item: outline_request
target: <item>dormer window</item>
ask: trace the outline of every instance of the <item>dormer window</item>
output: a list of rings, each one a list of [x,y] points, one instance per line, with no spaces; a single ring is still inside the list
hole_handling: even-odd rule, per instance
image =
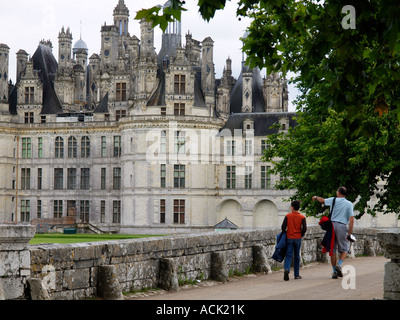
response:
[[[34,87],[25,87],[25,103],[28,104],[33,104],[34,102]]]

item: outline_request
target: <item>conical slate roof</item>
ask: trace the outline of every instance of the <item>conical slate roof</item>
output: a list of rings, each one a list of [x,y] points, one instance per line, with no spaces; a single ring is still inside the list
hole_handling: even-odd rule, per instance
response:
[[[214,228],[219,229],[232,229],[230,230],[236,229],[239,227],[232,222],[226,217],[224,220],[214,226]]]

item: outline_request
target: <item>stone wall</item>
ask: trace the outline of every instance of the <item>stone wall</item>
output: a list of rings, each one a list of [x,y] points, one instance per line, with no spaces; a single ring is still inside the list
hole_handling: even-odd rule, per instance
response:
[[[255,246],[263,248],[271,267],[282,266],[270,259],[275,249],[276,235],[281,231],[276,228],[272,229],[249,230],[222,232],[210,232],[201,234],[179,235],[163,237],[124,240],[78,244],[69,244],[37,245],[31,247],[31,277],[43,279],[43,283],[52,299],[63,300],[75,300],[87,298],[97,295],[98,266],[109,265],[115,266],[116,274],[122,291],[127,291],[159,287],[161,282],[160,275],[160,262],[167,260],[175,263],[177,279],[183,281],[199,279],[203,280],[211,278],[211,269],[213,253],[222,253],[223,261],[229,271],[245,272],[253,268],[253,250]],[[321,254],[321,248],[319,244],[324,234],[319,226],[311,226],[308,230],[303,242],[301,255],[304,263],[319,261],[327,261],[326,254]],[[354,249],[354,254],[362,254],[373,255],[382,253],[377,238],[377,230],[365,229],[355,229],[354,233],[357,239]]]

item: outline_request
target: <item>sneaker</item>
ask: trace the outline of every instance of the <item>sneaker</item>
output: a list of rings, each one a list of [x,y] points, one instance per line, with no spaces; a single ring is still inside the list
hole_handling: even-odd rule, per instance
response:
[[[289,271],[284,271],[284,280],[287,281],[289,280]]]
[[[302,277],[300,276],[296,276],[295,279],[302,279]]]
[[[340,266],[335,266],[335,270],[338,276],[339,277],[343,277],[342,270]]]
[[[332,273],[332,279],[338,279],[338,276],[336,272]]]

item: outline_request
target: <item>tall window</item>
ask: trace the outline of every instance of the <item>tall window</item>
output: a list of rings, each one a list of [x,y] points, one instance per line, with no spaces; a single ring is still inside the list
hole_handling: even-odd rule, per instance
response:
[[[174,165],[174,188],[185,188],[185,165]]]
[[[106,136],[102,136],[101,139],[101,156],[102,158],[106,158],[107,156],[106,140]]]
[[[184,224],[185,222],[185,200],[178,199],[174,199],[174,223]]]
[[[166,186],[166,164],[161,164],[160,167],[160,186],[161,188],[165,188]]]
[[[33,104],[34,102],[34,87],[25,87],[25,104]]]
[[[185,94],[185,89],[186,79],[185,75],[175,75],[174,78],[174,93],[177,94]]]
[[[120,223],[121,221],[121,201],[119,200],[115,200],[117,201],[113,201],[113,223]]]
[[[227,166],[226,175],[226,180],[227,188],[230,189],[235,189],[236,187],[236,166]]]
[[[116,101],[126,101],[126,94],[127,90],[126,87],[126,83],[124,82],[119,82],[121,83],[116,83]]]
[[[30,220],[30,200],[21,200],[21,210],[20,208],[21,216],[21,222],[29,222]]]
[[[61,200],[54,200],[53,207],[53,214],[54,218],[60,218],[62,217],[63,205],[63,201]]]
[[[269,172],[270,168],[270,166],[261,166],[261,188],[263,189],[267,189],[271,188],[271,177]]]
[[[121,136],[114,136],[114,157],[120,157],[121,155]]]
[[[90,188],[90,168],[81,168],[81,190],[89,190]]]
[[[160,152],[161,154],[165,154],[167,149],[167,136],[166,131],[161,131],[160,146]]]
[[[32,147],[31,142],[31,138],[22,138],[22,158],[31,158],[32,154],[31,149]]]
[[[233,140],[226,140],[226,155],[229,156],[234,156],[235,154],[235,141]]]
[[[42,178],[43,174],[42,172],[42,168],[38,168],[37,175],[37,189],[40,190],[42,189]]]
[[[183,103],[175,103],[174,106],[174,115],[177,116],[181,115],[185,115],[185,104]]]
[[[21,190],[30,190],[30,186],[31,170],[28,168],[22,168],[21,171]]]
[[[37,217],[38,219],[42,218],[42,200],[37,200]]]
[[[44,138],[40,137],[38,139],[38,158],[43,158],[43,139]]]
[[[251,166],[246,166],[245,169],[245,188],[247,189],[251,189],[252,187],[252,175],[253,167]]]
[[[24,115],[24,122],[27,123],[34,123],[34,113],[32,112],[26,112]]]
[[[77,173],[76,168],[68,168],[67,175],[67,189],[70,190],[76,190],[77,177]]]
[[[174,142],[175,149],[175,153],[178,154],[184,154],[185,152],[185,132],[183,131],[175,131],[175,144]]]
[[[89,222],[89,218],[90,210],[89,201],[87,200],[81,200],[80,203],[80,217],[81,221],[85,222]]]
[[[121,168],[113,168],[113,190],[120,190],[121,188]]]
[[[106,201],[102,200],[101,199],[100,214],[100,221],[101,223],[105,223],[106,207]]]
[[[55,168],[54,171],[54,189],[57,190],[62,190],[63,188],[63,168]]]
[[[106,188],[106,168],[101,168],[101,190],[105,190]]]
[[[265,153],[263,152],[271,147],[270,146],[267,142],[266,140],[261,140],[261,153]]]
[[[71,136],[71,137],[68,138],[68,158],[76,158],[77,156],[77,140],[76,138]]]
[[[166,219],[165,221],[166,209],[166,200],[164,199],[160,199],[160,223],[165,223]]]
[[[56,137],[55,142],[55,158],[63,158],[64,156],[64,141],[62,137]]]
[[[86,158],[90,157],[91,150],[90,143],[90,138],[86,136],[83,136],[81,140],[81,156],[82,158]]]
[[[245,141],[245,155],[250,156],[248,155],[253,155],[253,141],[248,139],[247,139]]]

